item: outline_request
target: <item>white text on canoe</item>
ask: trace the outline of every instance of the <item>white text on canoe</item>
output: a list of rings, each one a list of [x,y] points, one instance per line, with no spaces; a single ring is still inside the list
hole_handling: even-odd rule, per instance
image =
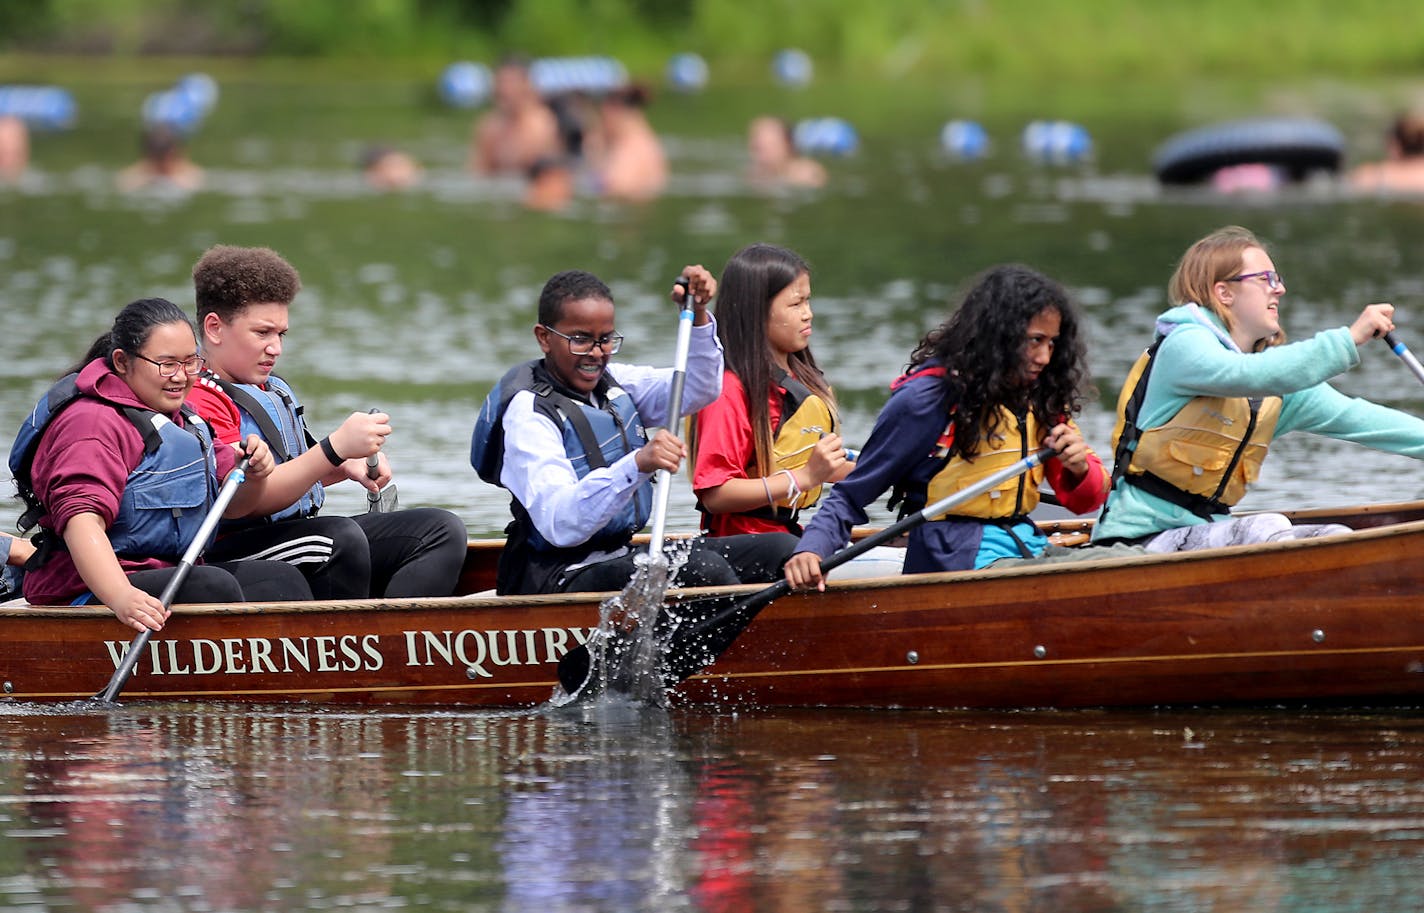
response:
[[[331,635],[267,638],[260,637],[149,640],[147,668],[141,663],[135,672],[162,675],[273,674],[378,671],[391,662],[411,667],[444,665],[457,666],[483,678],[495,678],[492,667],[554,663],[571,648],[587,642],[591,628],[540,628],[507,630],[404,630],[398,652],[385,650],[379,635]],[[129,642],[105,641],[115,668],[128,651]]]

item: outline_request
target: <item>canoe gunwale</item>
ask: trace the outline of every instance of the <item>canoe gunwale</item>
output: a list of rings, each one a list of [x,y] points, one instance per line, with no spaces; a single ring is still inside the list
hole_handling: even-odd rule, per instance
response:
[[[1402,523],[1362,528],[1347,534],[1162,554],[1116,555],[1047,564],[1026,564],[1007,567],[835,580],[826,582],[827,591],[846,592],[902,588],[906,586],[941,585],[1050,575],[1079,575],[1117,568],[1150,567],[1175,564],[1189,564],[1332,547],[1362,539],[1391,539],[1424,529],[1424,519]],[[482,595],[253,603],[177,604],[172,609],[177,616],[331,613],[354,611],[392,612],[418,610],[501,608],[599,604],[617,591],[506,596]],[[109,610],[101,605],[69,606],[15,606],[0,606],[0,617],[39,617],[70,618],[111,616]],[[669,589],[668,600],[674,601],[745,595],[763,590],[766,584],[742,584],[725,586]]]

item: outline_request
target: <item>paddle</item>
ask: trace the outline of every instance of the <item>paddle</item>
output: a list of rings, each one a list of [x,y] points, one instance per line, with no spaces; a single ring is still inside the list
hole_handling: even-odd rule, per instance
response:
[[[715,661],[735,640],[763,608],[792,590],[785,578],[724,608],[726,598],[715,598],[702,603],[685,603],[677,607],[679,617],[664,636],[666,664],[665,686],[671,687],[695,674]],[[1055,454],[1053,448],[1045,447],[1001,471],[929,505],[892,525],[876,532],[829,556],[820,564],[824,573],[876,547],[893,540],[928,521],[1030,470]],[[568,652],[559,662],[558,676],[565,691],[573,695],[584,685],[592,671],[589,651],[583,644]]]
[[[391,512],[397,509],[398,496],[394,480],[386,486],[376,491],[367,490],[368,513],[382,513]],[[379,461],[376,454],[372,454],[367,457],[366,462],[368,478],[373,480],[379,477]],[[376,408],[371,408],[368,413],[374,414],[380,411]]]
[[[1403,343],[1399,341],[1392,331],[1384,334],[1384,339],[1394,353],[1399,357],[1421,382],[1424,382],[1424,366]]]
[[[693,317],[694,297],[687,277],[679,277],[675,283],[685,290],[680,306],[678,331],[675,351],[674,368],[669,395],[666,428],[675,429],[680,416]],[[662,560],[665,524],[672,480],[671,473],[666,470],[658,470],[656,477],[657,483],[648,554]]]
[[[638,556],[630,579],[618,595],[602,602],[599,626],[588,642],[599,648],[600,683],[611,686],[636,700],[661,701],[665,690],[660,677],[653,674],[660,666],[657,634],[671,566],[664,552],[665,524],[673,473],[661,468],[655,474],[656,481],[647,554]],[[671,432],[680,417],[695,301],[689,278],[684,276],[674,282],[684,290],[679,303],[679,322],[674,361],[664,424]],[[592,665],[587,644],[577,647],[585,654],[583,667],[585,674]],[[585,698],[595,695],[591,689],[583,692]]]
[[[614,686],[638,699],[653,701],[660,699],[664,691],[660,679],[649,674],[658,668],[659,658],[656,634],[671,567],[664,552],[664,534],[672,472],[658,469],[649,546],[645,557],[637,562],[634,572],[617,599],[605,604],[601,614],[598,643],[621,635],[626,639],[614,653],[600,651],[600,658],[606,661],[605,677],[620,684]],[[679,324],[665,425],[672,430],[680,416],[693,316],[694,297],[687,277],[679,277],[676,283],[685,290],[679,305]]]
[[[165,609],[169,608],[189,573],[205,548],[224,512],[234,496],[238,487],[245,479],[250,457],[245,454],[227,477],[210,510],[187,548],[173,574],[160,595],[160,601]],[[96,695],[96,699],[113,703],[129,678],[153,631],[146,628],[134,638],[127,652],[104,689]]]

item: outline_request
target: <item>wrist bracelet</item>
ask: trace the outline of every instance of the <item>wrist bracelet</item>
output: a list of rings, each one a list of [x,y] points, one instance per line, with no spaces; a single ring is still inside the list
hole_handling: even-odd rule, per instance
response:
[[[784,469],[780,472],[787,476],[788,482],[788,490],[785,498],[788,502],[788,506],[794,507],[796,499],[800,496],[801,490],[795,479],[794,475],[790,469]]]
[[[775,507],[775,500],[771,493],[767,477],[762,477],[761,479],[769,506],[773,508]]]
[[[319,446],[324,455],[333,466],[341,466],[344,461],[336,452],[328,436],[320,440]]]

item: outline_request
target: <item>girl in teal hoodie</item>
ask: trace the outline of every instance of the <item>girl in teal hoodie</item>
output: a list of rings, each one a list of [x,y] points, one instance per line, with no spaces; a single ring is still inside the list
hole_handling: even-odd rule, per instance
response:
[[[1325,382],[1359,363],[1359,347],[1393,329],[1392,304],[1367,305],[1351,326],[1326,330],[1305,341],[1285,344],[1277,310],[1286,288],[1263,244],[1248,230],[1234,226],[1221,229],[1194,243],[1179,263],[1168,290],[1175,307],[1158,317],[1154,343],[1133,368],[1119,398],[1113,487],[1093,535],[1095,544],[1126,542],[1146,545],[1148,552],[1165,552],[1311,536],[1347,530],[1340,526],[1294,526],[1279,513],[1234,519],[1228,512],[1257,478],[1271,440],[1290,431],[1302,430],[1360,443],[1378,450],[1424,459],[1424,421],[1399,411],[1341,394]]]

